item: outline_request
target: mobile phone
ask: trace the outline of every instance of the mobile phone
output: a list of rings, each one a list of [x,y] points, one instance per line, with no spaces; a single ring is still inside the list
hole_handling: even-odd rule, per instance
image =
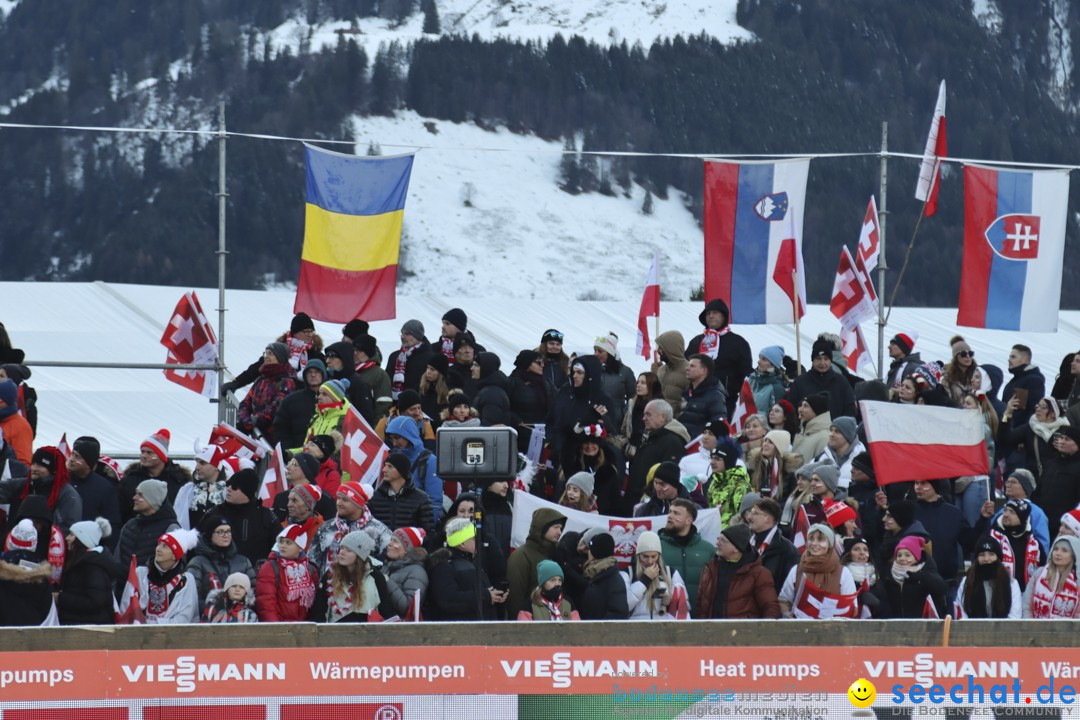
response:
[[[510,582],[508,580],[504,580],[499,582],[494,585],[494,589],[499,592],[505,592],[509,590],[510,586]]]

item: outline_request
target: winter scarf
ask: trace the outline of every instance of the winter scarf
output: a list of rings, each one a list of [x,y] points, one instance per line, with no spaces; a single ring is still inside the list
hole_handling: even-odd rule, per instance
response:
[[[444,356],[452,363],[454,362],[454,351],[453,346],[454,342],[453,338],[441,337],[440,353]]]
[[[570,620],[572,609],[561,593],[557,601],[553,602],[545,598],[537,587],[531,595],[532,613],[532,620],[537,621],[557,621]]]
[[[1034,414],[1029,419],[1029,426],[1033,433],[1046,442],[1049,443],[1054,433],[1061,427],[1069,424],[1068,420],[1064,417],[1058,417],[1054,420],[1046,423],[1039,422]]]
[[[309,571],[309,563],[306,554],[302,554],[295,560],[285,559],[275,550],[269,562],[276,562],[280,568],[279,583],[284,583],[287,591],[286,600],[291,601],[298,601],[303,608],[308,609],[312,606],[315,596],[315,585],[311,578]]]
[[[795,582],[797,588],[803,577],[819,589],[832,594],[839,594],[842,569],[838,555],[830,550],[823,556],[811,556],[808,551],[803,554],[800,560],[796,574]]]
[[[721,330],[715,330],[706,328],[704,332],[700,345],[699,352],[715,359],[717,356],[719,348],[720,338],[730,332],[730,326],[726,325]]]
[[[925,562],[920,563],[910,566],[901,566],[894,561],[891,568],[891,575],[894,580],[902,585],[908,578],[911,573],[922,571],[925,566]]]
[[[769,531],[765,535],[759,543],[756,534],[751,535],[750,542],[750,546],[756,549],[758,556],[762,555],[776,536],[779,531],[779,526],[775,526]]]
[[[877,583],[877,574],[876,569],[873,564],[869,562],[864,563],[850,562],[845,565],[851,574],[857,587],[865,580],[870,587]]]
[[[1080,596],[1075,569],[1070,570],[1069,574],[1065,579],[1060,590],[1056,590],[1051,586],[1048,578],[1050,569],[1049,565],[1039,573],[1031,598],[1031,616],[1036,619],[1063,618],[1072,618],[1076,615],[1077,604],[1080,600]]]
[[[615,566],[618,559],[614,556],[605,558],[589,560],[585,563],[584,570],[584,575],[591,580],[597,575],[611,567]]]
[[[405,379],[406,364],[408,359],[419,347],[419,343],[408,348],[402,347],[399,352],[395,360],[394,371],[391,384],[393,398],[396,399],[399,393],[405,389],[404,383]]]
[[[1012,577],[1022,580],[1026,585],[1039,567],[1040,551],[1039,545],[1029,525],[1026,530],[1021,530],[1020,534],[1027,533],[1023,566],[1017,568],[1016,555],[1008,536],[1018,537],[1019,535],[1012,533],[1007,533],[1004,528],[999,526],[1000,518],[989,533],[1002,547],[1002,563]]]
[[[186,585],[186,577],[182,564],[178,562],[168,571],[162,571],[156,561],[151,561],[148,569],[147,616],[163,616],[168,610],[172,599]]]
[[[302,376],[303,371],[309,359],[309,352],[312,347],[313,343],[303,341],[288,334],[286,339],[286,343],[290,352],[289,364],[293,369],[297,371],[298,376]]]

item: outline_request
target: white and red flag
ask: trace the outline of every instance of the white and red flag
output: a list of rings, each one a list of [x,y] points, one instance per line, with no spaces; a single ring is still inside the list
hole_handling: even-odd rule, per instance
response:
[[[659,317],[660,309],[660,291],[658,275],[658,256],[655,252],[650,266],[639,310],[637,339],[636,348],[637,354],[648,360],[652,358],[652,349],[648,330],[647,317]]]
[[[861,613],[859,598],[861,589],[851,594],[833,594],[819,588],[815,585],[804,575],[801,579],[795,593],[792,605],[792,611],[795,618],[808,619],[816,619],[859,618]]]
[[[877,314],[871,297],[867,290],[868,278],[865,273],[859,272],[846,244],[842,249],[833,288],[830,306],[831,312],[840,320],[842,327],[851,327]]]
[[[865,369],[874,372],[874,363],[859,324],[853,327],[842,327],[840,336],[843,346],[843,352],[848,368],[857,373]]]
[[[927,595],[925,599],[922,614],[922,619],[940,619],[940,616],[934,603],[930,595]]]
[[[62,454],[65,460],[69,458],[71,453],[71,449],[66,439],[66,432],[65,432],[56,447],[58,451]],[[93,471],[93,468],[90,469]]]
[[[749,417],[758,413],[758,409],[748,380],[744,379],[734,411],[733,416],[733,425],[736,433],[741,432],[745,423]]]
[[[255,460],[262,458],[273,450],[264,441],[253,438],[240,431],[229,423],[220,423],[211,433],[208,443],[220,446],[225,456],[233,456]]]
[[[795,515],[792,528],[792,542],[798,552],[802,554],[805,548],[806,544],[809,527],[808,517],[804,506],[800,505]]]
[[[989,470],[982,414],[953,408],[919,405],[908,405],[866,400],[859,402],[871,456],[879,485],[908,481],[929,480],[957,477],[987,475]]]
[[[917,199],[925,202],[925,214],[928,218],[937,211],[937,199],[940,180],[940,170],[941,158],[947,155],[946,140],[946,82],[942,80],[939,87],[939,91],[923,157],[915,195]]]
[[[286,478],[286,472],[284,460],[284,453],[279,442],[275,448],[261,485],[259,496],[264,506],[272,507],[274,499],[278,493],[282,492],[288,485]]]
[[[796,304],[796,296],[798,301],[798,317],[802,319],[806,309],[806,296],[805,273],[802,254],[802,243],[795,228],[794,211],[789,211],[785,216],[782,237],[773,273],[773,280],[783,291],[788,298],[794,311]],[[796,289],[794,275],[797,271],[798,286]]]
[[[114,602],[115,624],[146,624],[146,619],[141,607],[140,586],[136,568],[137,566],[135,555],[132,555],[127,579],[118,607]]]
[[[160,342],[167,350],[166,364],[191,364],[212,365],[216,363],[218,356],[216,337],[195,293],[191,291],[185,294],[177,304]],[[169,380],[206,397],[217,397],[217,372],[201,370],[177,370],[167,369],[163,372]]]
[[[387,447],[355,407],[350,406],[344,420],[342,428],[343,442],[340,456],[342,473],[348,473],[350,481],[370,486],[376,485],[381,478],[381,471],[388,452]]]
[[[880,247],[880,230],[878,213],[875,197],[871,195],[861,228],[856,259],[862,263],[865,272],[871,271],[877,267],[879,261]]]

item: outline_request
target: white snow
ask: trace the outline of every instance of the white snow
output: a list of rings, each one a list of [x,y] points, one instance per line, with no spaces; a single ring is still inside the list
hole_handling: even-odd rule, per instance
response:
[[[605,46],[625,42],[631,46],[640,42],[646,50],[658,38],[706,34],[724,42],[751,41],[754,36],[735,22],[737,0],[682,0],[678,2],[658,2],[653,0],[441,0],[438,4],[442,33],[449,34],[547,42],[560,32],[566,38],[577,35]],[[395,41],[406,43],[432,36],[423,34],[423,14],[418,12],[399,25],[382,18],[358,18],[355,22],[361,34],[349,34],[373,59],[380,44]],[[270,32],[275,47],[288,47],[294,54],[312,28],[311,52],[337,45],[338,31],[353,28],[354,21],[344,20],[309,26],[302,17],[294,17]]]
[[[652,216],[641,214],[645,191],[635,184],[628,200],[615,184],[616,198],[595,193],[572,196],[556,186],[563,145],[501,129],[491,132],[472,125],[429,120],[407,111],[394,118],[357,117],[353,122],[357,154],[364,154],[371,140],[380,145],[384,156],[408,151],[404,146],[424,146],[415,159],[405,212],[404,269],[417,275],[398,280],[401,295],[437,292],[449,296],[536,299],[553,296],[571,300],[591,291],[591,299],[628,300],[639,296],[653,250],[660,251],[661,277],[668,297],[686,299],[699,281],[704,252],[701,231],[674,191],[665,202],[655,198]],[[464,206],[463,196],[470,185],[474,190],[471,208]]]
[[[96,361],[134,363],[161,363],[166,355],[159,341],[174,306],[187,288],[89,283],[30,283],[0,282],[0,296],[9,300],[2,320],[15,346],[25,350],[30,361]],[[36,444],[55,444],[65,432],[70,440],[86,433],[100,438],[105,454],[136,453],[140,442],[162,426],[171,430],[173,454],[191,454],[194,440],[204,442],[216,420],[216,405],[166,380],[159,370],[111,370],[34,367],[30,383],[39,393],[39,430]],[[469,315],[469,328],[483,345],[501,356],[504,370],[510,370],[518,350],[536,347],[544,330],[552,326],[566,333],[566,351],[590,352],[594,337],[612,330],[619,335],[622,359],[637,372],[647,368],[644,359],[634,356],[638,299],[621,302],[577,302],[558,295],[537,300],[470,300],[448,294],[435,296],[398,296],[398,319],[371,323],[371,329],[385,356],[395,349],[399,330],[405,319],[420,318],[430,339],[439,335],[440,319],[449,307],[461,307]],[[226,297],[225,359],[231,371],[240,372],[260,356],[266,344],[288,328],[295,297],[291,291],[229,291]],[[1061,357],[1080,348],[1080,310],[1060,313],[1061,326],[1057,334],[1027,334],[959,328],[981,361],[1004,367],[1010,346],[1019,340],[1033,348],[1034,358],[1051,384]],[[956,331],[956,309],[895,308],[885,339],[901,330],[918,330],[917,349],[926,360],[948,356],[948,340]],[[660,321],[661,331],[678,328],[687,340],[701,330],[697,319],[702,303],[663,302]],[[778,343],[795,356],[794,326],[735,326],[754,350]],[[821,331],[838,332],[838,323],[826,306],[811,306],[800,328],[804,364],[814,337]],[[216,329],[217,289],[195,289]],[[326,343],[340,340],[340,325],[315,322]],[[876,327],[864,323],[867,341],[876,354]]]
[[[20,0],[0,0],[0,13],[5,17],[19,4]]]
[[[973,0],[972,7],[975,18],[984,28],[992,34],[996,35],[1001,32],[1003,23],[1003,17],[997,3],[997,0]]]

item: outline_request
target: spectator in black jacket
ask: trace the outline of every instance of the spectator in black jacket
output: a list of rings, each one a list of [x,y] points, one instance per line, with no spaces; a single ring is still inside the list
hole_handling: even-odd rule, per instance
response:
[[[613,537],[609,533],[601,532],[592,537],[588,545],[589,558],[584,567],[584,575],[589,581],[582,595],[579,612],[583,620],[627,619],[629,615],[626,584],[621,575],[615,555],[615,545]]]
[[[429,583],[427,616],[433,620],[454,621],[483,619],[490,620],[495,618],[494,605],[505,602],[508,592],[494,589],[482,568],[478,584],[476,576],[477,571],[474,561],[476,550],[476,530],[471,520],[464,518],[453,518],[446,525],[448,547],[438,550],[431,555],[428,562]],[[476,591],[479,585],[480,591],[479,598]]]
[[[507,377],[501,370],[501,361],[496,354],[488,352],[480,352],[475,363],[479,366],[479,373],[476,383],[477,392],[473,399],[473,404],[478,413],[483,426],[510,425],[512,420],[509,397],[510,383]]]
[[[304,386],[286,396],[279,405],[273,424],[274,433],[283,447],[288,449],[301,447],[304,442],[308,427],[316,409],[318,388],[329,378],[324,362],[316,359],[308,362],[303,373]]]
[[[113,588],[121,573],[111,554],[102,547],[102,540],[111,535],[111,526],[106,518],[98,517],[94,520],[80,521],[72,526],[67,537],[67,552],[59,594],[55,599],[60,625],[114,624]]]
[[[115,551],[115,560],[123,567],[128,567],[132,554],[136,557],[137,564],[141,566],[146,565],[153,556],[160,536],[180,527],[172,505],[166,504],[167,494],[166,482],[155,479],[147,479],[138,484],[135,490],[133,501],[133,517],[125,523],[119,535]]]
[[[330,379],[346,379],[350,382],[347,391],[347,399],[368,422],[373,425],[378,419],[375,413],[374,397],[373,390],[354,369],[354,347],[351,343],[339,342],[328,346],[325,351],[325,364]]]
[[[652,400],[646,405],[643,416],[647,437],[632,459],[629,469],[629,481],[626,493],[623,498],[623,516],[630,516],[636,503],[641,499],[649,471],[653,466],[666,461],[677,462],[685,455],[685,446],[691,439],[685,427],[679,422],[672,419],[671,405],[664,400]]]
[[[28,519],[15,526],[8,540],[9,549],[0,554],[0,626],[37,626],[43,623],[51,609],[52,601],[50,580],[51,570],[48,561],[42,561],[34,551],[41,541],[47,543],[47,539],[39,540],[36,528]]]
[[[298,374],[310,360],[322,358],[323,340],[315,331],[313,321],[306,313],[300,312],[292,318],[289,331],[280,335],[275,341],[285,344],[289,348],[290,354],[289,363]],[[222,384],[220,391],[222,396],[247,386],[259,378],[263,359],[262,356],[230,382]]]
[[[124,471],[120,483],[117,488],[121,518],[125,523],[134,516],[133,501],[137,486],[143,481],[149,479],[157,479],[166,483],[167,492],[166,503],[172,506],[180,489],[191,480],[191,472],[186,468],[178,465],[169,459],[170,432],[166,429],[160,429],[140,444],[140,456],[138,461],[129,465]]]
[[[856,410],[853,389],[845,378],[832,370],[832,360],[833,344],[827,340],[820,339],[814,342],[811,353],[812,365],[811,369],[796,378],[788,390],[786,398],[794,407],[798,407],[807,396],[824,392],[829,396],[829,413],[834,419],[843,416],[855,417]]]
[[[602,390],[601,377],[603,369],[599,359],[593,355],[585,355],[575,359],[571,369],[571,381],[560,388],[554,398],[551,417],[547,429],[546,438],[551,448],[553,458],[563,458],[564,445],[572,439],[576,425],[606,424],[606,415],[613,402]]]
[[[518,429],[519,451],[527,453],[533,425],[547,422],[556,388],[544,376],[545,368],[543,354],[533,350],[521,350],[514,361],[515,369],[509,377],[510,386],[508,391],[511,413],[511,424]]]
[[[761,498],[754,503],[747,516],[747,524],[752,533],[750,537],[750,545],[761,559],[763,565],[773,577],[777,594],[781,590],[792,567],[799,563],[800,556],[794,545],[780,532],[779,523],[782,513],[782,507],[772,498]]]
[[[416,488],[413,482],[409,459],[402,452],[392,452],[387,457],[383,467],[383,482],[376,487],[368,503],[368,507],[374,517],[382,522],[391,531],[406,527],[420,527],[429,535],[434,536],[434,518],[430,498],[425,492]]]
[[[387,360],[386,371],[390,377],[393,400],[397,398],[398,394],[405,389],[419,390],[420,380],[426,370],[428,359],[434,350],[424,335],[424,326],[419,320],[411,319],[404,323],[400,332],[401,348],[391,353]]]
[[[478,389],[476,383],[480,368],[476,362],[476,355],[480,351],[471,332],[466,331],[457,334],[452,341],[453,361],[448,367],[447,374],[447,382],[450,389],[460,390],[471,397],[475,395]]]
[[[200,531],[205,534],[207,520],[216,520],[218,516],[223,516],[228,522],[233,532],[233,539],[239,552],[250,560],[253,566],[268,557],[280,528],[269,508],[264,507],[258,497],[261,482],[257,474],[253,469],[243,469],[231,476],[228,481],[225,501],[208,512]]]
[[[118,496],[113,484],[93,470],[97,465],[100,455],[100,444],[96,438],[84,436],[75,440],[66,464],[71,485],[78,493],[82,500],[82,521],[92,521],[98,517],[104,518],[109,524],[110,528],[121,526]],[[106,533],[105,547],[111,550],[115,545],[115,538]]]
[[[704,354],[713,359],[715,367],[714,374],[725,389],[728,416],[732,415],[744,379],[753,371],[753,359],[749,345],[744,338],[730,330],[730,310],[722,299],[716,298],[709,301],[699,317],[699,321],[705,328],[703,333],[692,338],[685,351],[685,357],[689,358],[696,354]]]
[[[715,373],[713,360],[704,354],[697,354],[691,357],[685,372],[689,383],[682,397],[682,410],[678,419],[686,428],[692,438],[700,435],[707,424],[726,417],[728,401],[726,391]]]
[[[982,507],[980,520],[974,528],[970,526],[958,507],[942,497],[947,481],[916,481],[914,487],[916,497],[915,516],[929,534],[932,545],[932,552],[939,574],[955,591],[958,573],[963,569],[963,558],[970,553],[975,543],[989,528],[989,520],[995,510],[992,500],[987,500]]]
[[[1034,491],[1033,500],[1047,515],[1050,539],[1057,536],[1062,515],[1077,507],[1080,502],[1080,428],[1066,425],[1058,429],[1052,439],[1052,451],[1049,458],[1044,460],[1043,472]]]

